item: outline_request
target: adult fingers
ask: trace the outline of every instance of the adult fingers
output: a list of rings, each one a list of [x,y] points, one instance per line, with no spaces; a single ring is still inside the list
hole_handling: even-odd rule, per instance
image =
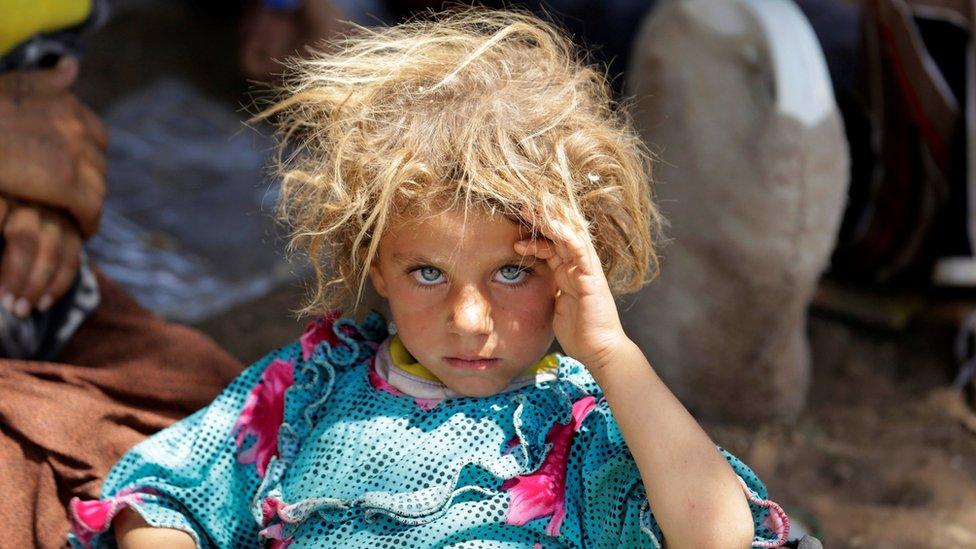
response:
[[[37,242],[34,258],[25,282],[15,305],[15,315],[22,317],[26,317],[30,310],[35,307],[52,280],[61,261],[63,251],[62,246],[63,229],[59,220],[50,214],[42,214],[40,219]]]
[[[68,90],[76,81],[79,71],[79,64],[76,58],[69,56],[64,56],[59,61],[52,69],[33,71],[41,74],[36,77],[41,79],[41,85],[48,86],[53,90]]]
[[[37,303],[38,310],[45,311],[54,303],[63,297],[71,287],[74,282],[80,267],[80,260],[82,248],[82,239],[78,232],[69,226],[65,226],[62,240],[61,259],[56,271],[48,287]]]
[[[20,296],[33,262],[37,247],[40,221],[39,213],[35,208],[27,207],[18,207],[11,212],[3,229],[4,245],[3,256],[0,260],[0,286],[3,290],[4,294],[2,301],[4,307],[13,313],[16,298]]]
[[[78,168],[79,192],[76,207],[69,210],[79,226],[83,237],[88,238],[97,232],[106,190],[104,176],[95,169],[90,163],[82,162]]]
[[[6,134],[0,127],[0,192],[8,196],[70,212],[87,237],[96,232],[105,193],[104,170],[104,155],[87,139],[81,139],[73,142],[69,139],[50,135],[18,134]]]
[[[106,170],[106,161],[104,153],[97,145],[91,142],[86,142],[83,147],[81,152],[83,161],[86,162],[92,166],[100,176],[104,177]]]
[[[78,74],[78,61],[71,57],[63,57],[55,67],[47,69],[10,71],[0,77],[0,95],[12,99],[15,104],[29,98],[44,94],[60,93],[69,89],[74,83]]]
[[[103,151],[107,148],[108,140],[108,132],[106,127],[100,118],[86,106],[79,102],[77,108],[78,116],[82,121],[88,134],[94,142],[97,147]]]

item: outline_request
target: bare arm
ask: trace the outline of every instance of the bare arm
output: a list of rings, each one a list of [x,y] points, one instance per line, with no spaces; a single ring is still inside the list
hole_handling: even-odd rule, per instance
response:
[[[565,351],[585,365],[603,390],[610,408],[639,469],[653,513],[666,538],[669,548],[681,547],[740,548],[749,546],[753,538],[753,523],[746,497],[731,468],[704,431],[659,378],[641,351],[623,332],[615,304],[595,249],[587,234],[560,223],[553,223],[555,234],[545,234],[546,239],[524,240],[515,245],[516,252],[543,258],[554,272],[558,289],[553,324],[556,337]]]
[[[125,509],[119,513],[113,524],[116,539],[120,549],[132,549],[165,547],[175,549],[195,549],[195,543],[190,535],[180,530],[164,528],[155,528],[146,523],[138,513],[130,509]]]
[[[753,539],[752,517],[742,489],[732,470],[708,436],[656,374],[637,345],[627,339],[608,356],[608,362],[597,367],[587,364],[594,378],[602,388],[618,425],[640,471],[654,515],[667,539],[669,547],[748,547]]]

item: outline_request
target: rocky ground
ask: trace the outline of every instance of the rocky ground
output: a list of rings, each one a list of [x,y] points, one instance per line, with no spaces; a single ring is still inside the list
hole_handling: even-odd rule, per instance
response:
[[[971,407],[963,401],[962,395],[945,388],[949,382],[951,337],[920,328],[903,333],[880,333],[833,319],[814,317],[809,324],[813,354],[813,386],[807,411],[795,425],[761,429],[717,427],[710,429],[716,440],[735,450],[767,481],[772,495],[794,510],[794,517],[811,526],[827,547],[976,547],[976,425]]]

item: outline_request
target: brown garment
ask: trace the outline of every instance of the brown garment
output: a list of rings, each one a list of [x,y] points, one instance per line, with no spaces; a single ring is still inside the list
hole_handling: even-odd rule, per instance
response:
[[[0,545],[7,547],[63,547],[69,527],[66,506],[71,497],[97,498],[104,476],[124,452],[140,440],[209,403],[243,366],[203,334],[189,328],[165,322],[143,309],[116,285],[98,273],[102,304],[73,337],[61,356],[63,363],[0,360],[0,492],[4,499],[0,536]]]

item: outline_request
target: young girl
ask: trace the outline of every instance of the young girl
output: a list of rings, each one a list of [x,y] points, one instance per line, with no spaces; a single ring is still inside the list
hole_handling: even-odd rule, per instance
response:
[[[298,342],[275,351],[246,370],[211,405],[133,448],[105,479],[102,501],[72,501],[73,543],[79,546],[174,547],[317,546],[379,548],[442,547],[661,547],[773,547],[785,542],[789,521],[748,467],[713,443],[657,376],[641,352],[621,329],[613,296],[638,288],[656,262],[651,241],[660,223],[649,197],[649,162],[643,146],[610,98],[604,77],[578,59],[569,41],[550,26],[529,16],[502,12],[466,11],[383,29],[365,29],[312,59],[295,63],[287,97],[273,109],[282,123],[282,212],[315,265],[319,285],[310,307],[325,310],[344,296],[359,300],[366,278],[389,304],[391,323],[372,312],[362,323],[329,312],[311,324]],[[555,337],[565,354],[546,355]]]

